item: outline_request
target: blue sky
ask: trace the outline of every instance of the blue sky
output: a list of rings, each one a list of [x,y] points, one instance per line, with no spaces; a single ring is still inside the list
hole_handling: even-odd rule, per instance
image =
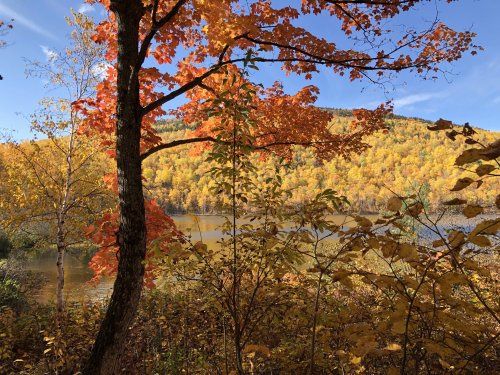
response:
[[[410,74],[401,74],[385,92],[382,88],[363,82],[350,83],[346,78],[339,77],[325,69],[311,81],[304,81],[301,77],[284,76],[277,67],[265,67],[258,78],[265,83],[275,79],[282,80],[289,91],[293,92],[307,84],[315,84],[322,90],[317,105],[325,107],[347,108],[370,107],[393,98],[397,114],[435,120],[441,117],[460,124],[466,122],[487,129],[500,131],[500,29],[499,24],[500,0],[460,0],[450,5],[438,2],[439,16],[447,24],[458,29],[471,29],[479,35],[475,42],[484,47],[484,51],[475,56],[466,53],[463,59],[447,67],[453,73],[434,81],[423,81]],[[0,73],[5,78],[0,83],[0,129],[15,129],[18,138],[29,138],[29,124],[26,117],[36,109],[38,101],[45,95],[50,95],[40,79],[25,78],[25,59],[45,61],[47,53],[64,48],[69,30],[64,19],[69,13],[69,8],[85,11],[95,17],[99,17],[100,9],[94,9],[76,0],[0,0],[0,20],[15,18],[14,28],[5,38],[9,45],[0,51]],[[324,35],[328,35],[329,19],[325,17],[308,21]],[[424,13],[411,15],[411,22],[420,22],[424,20]]]

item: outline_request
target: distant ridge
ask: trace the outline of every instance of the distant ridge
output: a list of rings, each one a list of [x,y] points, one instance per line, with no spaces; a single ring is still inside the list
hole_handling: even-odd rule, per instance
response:
[[[292,190],[291,204],[300,204],[326,188],[330,188],[347,197],[352,204],[352,210],[362,212],[377,212],[385,209],[387,199],[395,192],[402,195],[410,195],[420,190],[433,210],[439,208],[443,202],[458,196],[482,204],[492,203],[500,186],[499,182],[492,181],[493,186],[479,189],[467,189],[458,193],[449,192],[457,178],[470,177],[470,173],[453,166],[455,159],[466,146],[459,140],[453,142],[442,132],[429,131],[427,127],[432,121],[395,115],[387,119],[389,130],[386,134],[380,133],[367,137],[366,142],[372,147],[359,154],[352,154],[349,161],[340,157],[324,163],[315,157],[313,150],[297,147],[286,171],[282,171],[284,188]],[[169,213],[184,213],[188,212],[207,214],[218,212],[218,199],[210,190],[214,180],[208,172],[213,166],[205,161],[207,155],[193,151],[196,146],[188,145],[153,154],[144,164],[144,174],[147,180],[147,190]],[[194,127],[184,126],[180,121],[165,119],[160,122],[158,129],[166,142],[190,137],[189,133]],[[348,109],[322,108],[335,114],[331,124],[332,132],[341,134],[350,132],[352,111]],[[480,142],[490,143],[499,137],[500,133],[476,128]],[[263,159],[256,155],[252,160],[258,170],[273,169],[274,158]]]
[[[172,131],[187,130],[194,130],[196,126],[194,125],[185,125],[179,120],[171,118],[162,118],[157,121],[156,128],[160,133]],[[318,107],[323,110],[334,114],[335,116],[344,118],[353,117],[352,109],[341,108],[327,107]],[[400,120],[411,120],[419,122],[427,125],[432,124],[436,121],[434,120],[424,119],[419,117],[398,115],[399,114],[394,114],[387,118],[389,119]],[[495,132],[488,130],[484,129],[471,125],[473,128],[482,130],[490,132]],[[461,126],[463,124],[456,124],[457,126]]]

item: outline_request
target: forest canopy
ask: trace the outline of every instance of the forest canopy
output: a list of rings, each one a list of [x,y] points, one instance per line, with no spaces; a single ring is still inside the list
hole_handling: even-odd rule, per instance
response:
[[[371,147],[359,154],[352,154],[347,158],[335,158],[329,161],[321,161],[311,150],[297,146],[286,166],[275,172],[283,176],[283,185],[292,191],[290,203],[299,205],[327,188],[332,188],[348,198],[350,205],[347,209],[352,212],[376,213],[385,210],[386,201],[397,191],[409,194],[420,193],[427,203],[429,211],[435,211],[454,195],[449,191],[452,187],[452,181],[468,175],[466,171],[453,167],[456,153],[465,149],[466,145],[457,145],[450,139],[441,134],[428,131],[429,121],[393,116],[385,120],[388,129],[364,139]],[[206,151],[188,144],[172,151],[166,150],[147,159],[144,168],[148,195],[155,199],[163,208],[172,213],[188,213],[209,214],[220,213],[221,203],[217,196],[212,193],[213,180],[209,172],[213,164],[205,163]],[[156,126],[165,143],[178,139],[186,138],[192,129],[174,121],[165,121]],[[462,192],[461,196],[477,204],[486,204],[494,200],[500,186],[497,182],[490,188]],[[349,132],[353,118],[350,110],[324,110],[334,111],[335,116],[331,122],[331,131],[336,133]],[[271,170],[278,159],[271,157],[264,158],[260,155],[254,155],[253,162],[257,168]],[[481,142],[491,142],[498,138],[498,133],[478,130]]]

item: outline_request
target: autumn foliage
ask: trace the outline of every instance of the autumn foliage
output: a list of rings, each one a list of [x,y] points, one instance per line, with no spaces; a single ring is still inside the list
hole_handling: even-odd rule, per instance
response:
[[[154,1],[145,3],[145,10],[140,27],[140,40],[144,43],[139,52],[140,63],[148,64],[137,71],[140,87],[142,152],[162,143],[153,126],[156,119],[168,113],[188,124],[196,123],[198,129],[193,135],[204,136],[213,135],[210,122],[203,121],[203,109],[209,101],[231,86],[231,82],[223,81],[221,68],[233,70],[246,59],[239,51],[253,51],[254,64],[270,62],[282,63],[284,70],[288,73],[304,74],[307,79],[322,66],[332,67],[336,73],[349,75],[352,80],[369,76],[372,71],[377,73],[373,80],[381,79],[395,71],[407,69],[423,74],[439,71],[437,63],[456,60],[467,50],[474,52],[479,48],[472,43],[473,32],[456,32],[438,21],[432,24],[424,31],[413,29],[403,31],[384,25],[398,14],[419,5],[420,1],[392,1],[374,4],[362,2],[358,5],[340,1],[303,1],[301,7],[287,6],[278,9],[269,1],[256,1],[247,8],[235,1],[208,2],[201,1]],[[276,82],[272,87],[260,90],[260,96],[254,106],[255,114],[261,121],[261,128],[257,130],[259,145],[275,145],[279,150],[291,143],[314,144],[326,158],[335,153],[345,154],[359,150],[360,137],[382,126],[381,119],[387,112],[386,106],[375,112],[363,110],[357,113],[359,123],[365,125],[352,135],[335,135],[327,130],[328,115],[312,107],[318,90],[313,86],[306,87],[294,95],[285,95],[281,83]],[[98,129],[109,142],[114,133],[115,125],[113,115],[116,104],[116,71],[110,66],[106,79],[98,85],[96,98],[75,103],[88,116],[87,127]],[[321,13],[330,15],[349,39],[361,32],[365,38],[362,42],[368,45],[377,37],[391,38],[393,47],[372,44],[366,52],[339,48],[335,43],[319,37],[294,24],[301,16]],[[107,58],[112,65],[117,58],[116,21],[114,14],[110,12],[110,18],[98,26],[94,40],[107,45]],[[187,95],[188,103],[172,110],[163,110],[161,105],[181,95]],[[176,70],[161,71],[159,66],[176,64]],[[112,4],[108,1],[101,1],[106,8]]]
[[[148,201],[146,207],[146,211],[148,226],[148,235],[147,242],[149,250],[146,257],[146,271],[144,281],[146,288],[152,288],[155,286],[154,282],[156,275],[154,271],[165,255],[169,250],[169,244],[175,240],[181,240],[179,232],[175,229],[175,225],[171,217],[165,214],[155,201]],[[118,233],[118,213],[106,213],[99,221],[87,228],[86,234],[99,249],[92,259],[89,265],[96,275],[91,282],[99,282],[103,276],[115,277],[118,267],[119,253],[117,233]]]
[[[384,215],[366,217],[357,215],[331,216],[348,203],[330,188],[300,204],[289,204],[290,194],[280,175],[270,176],[267,169],[254,169],[249,148],[233,143],[220,143],[209,155],[215,164],[212,172],[218,193],[229,197],[226,205],[237,217],[236,228],[230,216],[221,229],[224,235],[216,244],[193,241],[179,233],[165,231],[173,223],[155,203],[147,206],[149,222],[161,223],[157,228],[150,228],[148,264],[145,284],[157,287],[145,296],[127,344],[134,348],[121,357],[130,373],[159,372],[230,373],[230,369],[239,367],[245,373],[273,372],[315,374],[339,373],[385,374],[432,373],[495,374],[498,364],[499,307],[498,302],[498,236],[500,225],[498,217],[484,214],[485,207],[457,197],[444,203],[464,213],[466,228],[441,221],[442,214],[427,213],[425,203],[418,194],[392,196],[387,202]],[[0,313],[0,327],[6,336],[0,351],[9,361],[0,361],[0,368],[14,371],[53,368],[59,371],[80,371],[80,363],[103,312],[99,305],[86,305],[79,309],[70,308],[64,327],[50,324],[50,312],[37,310],[37,320],[16,320],[11,310]],[[469,145],[455,159],[457,165],[468,167],[470,183],[450,181],[452,193],[473,188],[486,189],[496,186],[498,142],[479,142],[475,129],[445,124],[454,141]],[[110,214],[92,228],[88,234],[101,246],[94,266],[103,274],[115,272],[117,251],[115,236],[117,215]],[[36,339],[34,324],[42,325],[43,346],[26,346],[23,342]],[[245,214],[241,211],[250,202],[255,211]],[[252,181],[262,181],[261,189],[255,189]],[[500,208],[498,196],[491,206]],[[251,129],[251,122],[238,128]],[[264,179],[248,179],[251,174]]]
[[[430,122],[417,119],[388,117],[384,120],[387,130],[364,138],[364,143],[371,146],[359,154],[350,154],[348,158],[319,159],[314,149],[297,146],[290,148],[291,157],[284,166],[280,166],[276,172],[282,175],[284,186],[291,191],[290,204],[298,205],[331,186],[350,200],[349,210],[355,212],[378,212],[386,210],[386,201],[393,195],[392,191],[404,192],[409,195],[419,192],[432,213],[440,209],[444,203],[457,196],[477,204],[485,205],[487,211],[491,210],[500,182],[494,183],[487,189],[464,189],[457,194],[449,191],[457,179],[470,177],[469,172],[459,168],[452,168],[457,156],[449,150],[454,147],[457,152],[465,151],[467,144],[458,144],[440,133],[427,131]],[[188,144],[154,154],[146,159],[143,168],[148,195],[155,198],[160,206],[170,213],[216,214],[221,212],[222,197],[212,194],[211,189],[215,184],[209,172],[213,163],[206,163],[206,154]],[[172,121],[166,121],[156,126],[166,145],[178,139],[184,139],[192,130],[183,124]],[[332,119],[328,127],[335,133],[351,132],[352,115],[350,111],[331,110]],[[266,159],[256,154],[251,158],[257,169],[276,171],[278,158],[265,151]],[[482,143],[491,143],[498,137],[498,133],[476,129],[478,140]]]
[[[118,195],[117,213],[108,213],[86,232],[100,248],[91,265],[101,275],[117,274],[114,290],[97,337],[82,374],[116,374],[122,366],[121,359],[139,304],[143,284],[152,286],[163,279],[185,281],[191,286],[179,292],[180,301],[191,298],[191,290],[205,290],[202,302],[215,318],[214,309],[221,312],[225,347],[196,370],[202,373],[236,371],[240,374],[291,370],[296,373],[322,373],[334,368],[339,372],[418,371],[455,366],[467,369],[489,355],[491,331],[484,330],[480,347],[458,353],[432,353],[432,343],[449,345],[450,318],[447,312],[456,302],[455,290],[479,299],[463,307],[465,318],[475,307],[491,324],[499,321],[489,299],[470,283],[470,263],[459,257],[456,237],[447,236],[440,256],[406,236],[408,221],[426,212],[418,197],[401,193],[401,207],[389,215],[376,224],[361,216],[348,217],[341,225],[333,223],[325,215],[341,210],[347,200],[331,188],[290,207],[281,175],[261,175],[250,159],[253,151],[291,160],[293,146],[311,147],[320,161],[360,153],[368,148],[365,138],[387,128],[384,118],[392,112],[388,102],[374,110],[360,109],[353,112],[354,121],[348,132],[334,133],[330,127],[332,115],[313,106],[319,92],[312,84],[290,95],[280,81],[260,86],[249,72],[276,63],[287,74],[298,74],[308,81],[325,68],[349,79],[382,84],[404,69],[424,78],[434,78],[446,64],[459,59],[467,50],[474,54],[481,48],[474,44],[472,31],[456,31],[437,19],[424,25],[401,26],[399,14],[419,10],[428,1],[416,0],[359,1],[309,0],[288,4],[264,0],[245,2],[235,0],[87,0],[107,10],[107,18],[98,25],[92,40],[106,48],[106,73],[92,97],[76,98],[70,107],[84,117],[78,133],[97,134],[118,167],[108,181]],[[225,197],[226,210],[231,215],[223,229],[220,254],[201,242],[192,244],[177,231],[173,222],[144,190],[143,164],[152,154],[184,144],[194,144],[211,149],[209,159],[215,163],[211,173],[218,189],[212,192]],[[164,142],[154,126],[158,120],[167,115],[194,129],[186,138]],[[335,31],[324,36],[301,23],[306,17],[326,17]],[[385,263],[382,275],[359,267],[369,252]],[[460,330],[452,338],[465,348],[474,339]],[[457,289],[442,287],[442,274],[461,274],[453,279]],[[323,252],[323,240],[336,235],[340,245]],[[284,340],[267,335],[283,323]],[[307,339],[307,348],[293,343],[293,335]],[[186,102],[170,110],[166,107],[182,97]],[[473,180],[466,179],[454,191],[472,184]],[[239,222],[248,213],[251,224]],[[284,230],[286,221],[293,223],[291,231]],[[331,317],[328,311],[345,312]],[[352,293],[353,298],[334,298]],[[252,177],[262,181],[256,186]],[[166,315],[176,309],[167,307]],[[356,288],[363,282],[368,288]]]

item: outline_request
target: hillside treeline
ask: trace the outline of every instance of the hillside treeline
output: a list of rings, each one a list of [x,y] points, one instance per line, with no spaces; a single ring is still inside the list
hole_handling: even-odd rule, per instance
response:
[[[291,204],[301,204],[326,188],[330,188],[347,197],[351,204],[352,212],[376,212],[383,209],[387,200],[395,192],[402,195],[418,194],[433,210],[452,197],[450,191],[452,182],[471,173],[453,166],[457,154],[466,147],[462,144],[453,142],[442,133],[427,131],[428,121],[398,116],[387,120],[388,128],[387,134],[379,133],[366,139],[372,147],[359,155],[352,155],[350,161],[339,157],[331,161],[323,162],[315,157],[314,151],[296,146],[293,158],[278,166],[279,162],[275,157],[253,156],[253,163],[257,168],[282,175],[284,186],[292,191]],[[219,212],[220,198],[212,189],[215,183],[208,172],[213,166],[205,161],[207,156],[199,146],[189,145],[158,153],[147,159],[144,166],[144,175],[147,180],[147,191],[170,213],[183,213],[188,212],[206,214]],[[170,141],[187,137],[191,131],[180,124],[164,122],[158,126],[165,141]],[[462,197],[479,204],[494,201],[495,189],[469,190],[461,193]],[[352,119],[349,112],[336,110],[336,116],[332,123],[332,131],[340,133],[349,131]],[[498,133],[478,130],[478,139],[488,143],[499,137]]]

